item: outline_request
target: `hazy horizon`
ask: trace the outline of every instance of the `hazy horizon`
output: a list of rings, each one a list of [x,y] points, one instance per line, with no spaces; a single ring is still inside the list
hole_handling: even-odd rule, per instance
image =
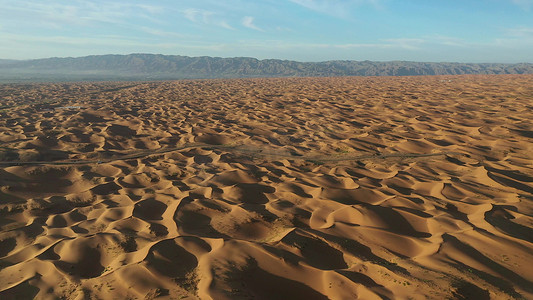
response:
[[[533,0],[444,1],[348,0],[273,0],[257,2],[234,0],[221,2],[211,0],[189,1],[138,1],[131,3],[123,0],[103,1],[71,1],[55,0],[45,2],[30,0],[15,1],[0,0],[3,9],[0,13],[0,58],[21,60],[57,57],[79,57],[91,55],[145,53],[169,55],[225,57],[251,57],[259,59],[277,59],[310,62],[337,60],[484,63],[533,63]]]
[[[136,53],[127,53],[123,54],[117,53],[97,54],[93,54],[78,56],[54,56],[38,58],[18,59],[13,59],[0,57],[0,60],[25,61],[47,59],[65,59],[74,58],[72,59],[96,56],[111,56],[115,55],[119,56],[138,55],[149,55],[178,56],[196,58],[204,57],[228,59],[247,58],[256,59],[261,61],[268,60],[280,60],[293,61],[303,63],[316,63],[334,61],[355,61],[360,62],[367,61],[379,63],[399,62],[426,63],[439,63],[476,64],[532,64],[533,62],[522,61],[507,63],[509,62],[501,62],[497,61],[491,62],[486,62],[482,61],[478,62],[464,61],[427,61],[405,60],[366,60],[344,59],[317,60],[315,61],[289,59],[267,58],[260,58],[248,56],[219,56],[201,55],[195,56],[179,54],[145,53],[140,52]]]

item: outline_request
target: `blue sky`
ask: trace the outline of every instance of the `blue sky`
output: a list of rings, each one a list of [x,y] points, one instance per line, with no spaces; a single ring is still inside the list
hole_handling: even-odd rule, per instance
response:
[[[50,57],[73,57],[98,54],[156,53],[194,56],[247,57],[287,59],[303,61],[348,60],[364,60],[387,61],[394,60],[472,62],[533,62],[533,0],[271,0],[255,1],[249,0],[139,1],[97,0],[93,1],[75,0],[0,0],[0,58],[13,59],[26,59]]]

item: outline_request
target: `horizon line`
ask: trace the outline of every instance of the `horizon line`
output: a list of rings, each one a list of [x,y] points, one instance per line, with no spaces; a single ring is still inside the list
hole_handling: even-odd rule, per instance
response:
[[[448,61],[424,61],[402,60],[371,60],[337,59],[313,61],[307,61],[290,59],[274,58],[260,58],[249,56],[226,56],[228,57],[203,55],[199,56],[194,56],[174,54],[150,53],[146,52],[133,52],[135,53],[121,54],[116,53],[98,54],[93,54],[78,56],[56,56],[37,58],[18,59],[0,58],[0,60],[9,61],[15,61],[19,62],[52,59],[73,59],[102,56],[123,56],[142,55],[165,56],[176,56],[190,58],[209,58],[232,59],[242,58],[253,59],[260,61],[276,60],[303,63],[319,63],[343,61],[348,62],[373,62],[382,63],[399,62],[422,63],[440,63],[463,64],[501,64],[510,65],[529,64],[533,64],[533,62],[516,62],[512,63],[500,62],[470,62]]]

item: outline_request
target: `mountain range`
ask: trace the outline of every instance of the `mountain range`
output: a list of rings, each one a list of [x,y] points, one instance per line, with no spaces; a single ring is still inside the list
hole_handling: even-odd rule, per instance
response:
[[[174,55],[144,54],[130,54],[128,55],[99,55],[71,58],[51,58],[28,60],[0,60],[0,82],[65,81],[108,80],[155,80],[178,79],[213,78],[281,77],[347,76],[403,76],[426,75],[487,74],[518,74],[533,73],[533,63],[506,64],[500,63],[465,63],[390,61],[386,62],[340,60],[320,62],[302,62],[286,60],[270,59],[261,60],[247,57],[225,58],[204,56],[200,57],[193,57]]]

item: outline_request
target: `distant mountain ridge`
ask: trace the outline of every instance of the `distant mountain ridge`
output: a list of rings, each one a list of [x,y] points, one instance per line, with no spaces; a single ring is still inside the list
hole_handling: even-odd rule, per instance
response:
[[[319,62],[300,62],[287,60],[269,59],[262,60],[246,57],[227,58],[213,57],[193,57],[174,55],[146,54],[130,54],[128,55],[98,55],[74,58],[51,58],[19,61],[15,60],[0,60],[0,81],[5,82],[105,80],[154,80],[177,79],[210,78],[271,77],[338,76],[404,76],[427,75],[484,74],[520,74],[533,73],[533,63],[508,64],[494,63],[443,63],[396,61],[384,62],[362,61],[349,61],[343,60]]]

